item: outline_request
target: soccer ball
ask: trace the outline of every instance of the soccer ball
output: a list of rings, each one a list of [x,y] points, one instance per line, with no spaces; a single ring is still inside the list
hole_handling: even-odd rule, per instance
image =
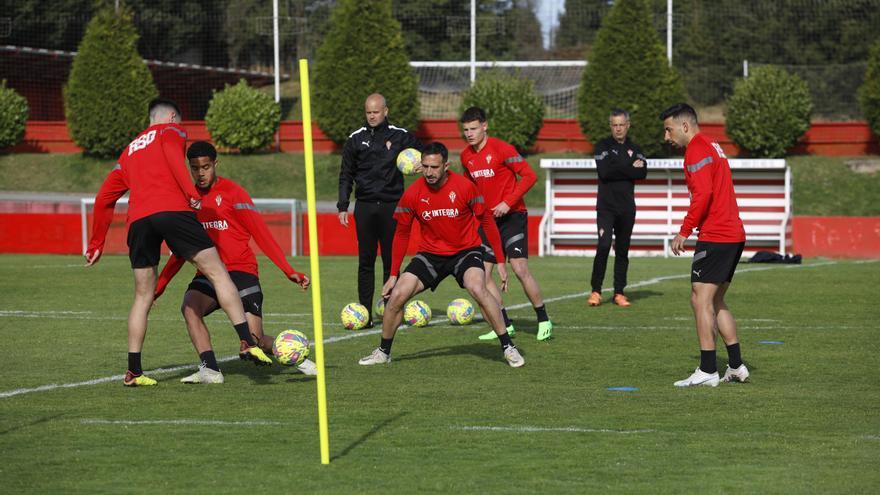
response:
[[[273,343],[272,348],[273,353],[280,364],[290,366],[295,366],[303,363],[310,353],[310,341],[302,332],[294,330],[285,330],[278,334]]]
[[[414,174],[418,163],[420,163],[421,157],[421,152],[414,148],[407,148],[400,152],[397,157],[396,163],[399,170],[405,175],[410,175]]]
[[[378,316],[383,316],[385,311],[385,302],[384,298],[379,298],[375,305],[375,309],[374,313]]]
[[[463,298],[459,298],[450,302],[447,308],[447,317],[453,324],[464,325],[468,324],[473,320],[474,314],[474,308],[470,301]]]
[[[416,327],[423,327],[428,324],[432,316],[430,307],[424,302],[420,300],[414,300],[407,304],[404,311],[404,319],[408,325]]]
[[[351,330],[360,330],[368,323],[369,313],[366,307],[358,303],[350,303],[343,308],[341,312],[341,318],[344,328]]]

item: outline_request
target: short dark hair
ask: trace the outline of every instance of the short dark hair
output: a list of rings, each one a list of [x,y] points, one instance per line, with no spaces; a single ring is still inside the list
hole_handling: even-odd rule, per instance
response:
[[[664,110],[660,115],[660,120],[665,120],[670,117],[678,119],[685,117],[694,122],[692,123],[698,123],[697,114],[693,107],[685,103],[678,103]]]
[[[448,151],[447,147],[443,144],[439,142],[431,142],[423,148],[421,152],[422,156],[427,155],[434,155],[438,154],[441,155],[444,164],[448,162]]]
[[[178,105],[172,100],[164,98],[158,97],[150,101],[148,108],[148,112],[151,119],[154,117],[154,110],[160,107],[164,107],[172,110],[176,113],[178,117],[182,119],[182,114]]]
[[[473,106],[466,109],[462,115],[460,119],[461,123],[476,121],[483,123],[487,122],[487,116],[485,111],[479,107]]]
[[[188,160],[201,157],[208,157],[211,161],[215,161],[217,157],[217,152],[215,147],[210,143],[206,141],[195,141],[188,149],[186,155]]]
[[[624,116],[628,122],[630,118],[629,112],[620,108],[613,108],[610,113],[609,118],[609,119],[615,117],[620,116]]]

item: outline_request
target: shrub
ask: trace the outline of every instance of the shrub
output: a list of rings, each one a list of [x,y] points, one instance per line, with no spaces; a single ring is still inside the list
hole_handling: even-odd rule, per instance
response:
[[[518,78],[497,70],[480,72],[474,84],[464,95],[460,113],[470,106],[482,107],[486,112],[490,122],[490,134],[511,144],[521,151],[526,151],[534,145],[538,133],[543,123],[544,108],[542,100],[533,90],[533,82]]]
[[[90,21],[73,62],[68,80],[64,90],[65,114],[73,141],[88,153],[100,156],[116,156],[141,131],[148,125],[148,104],[158,93],[149,70],[137,50],[138,34],[132,22],[131,13],[123,6],[117,15],[113,7],[105,6]]]
[[[812,104],[809,89],[802,79],[779,68],[771,66],[757,67],[746,79],[738,81],[735,85],[733,95],[727,100],[726,123],[726,132],[732,141],[755,157],[782,157],[787,149],[794,145],[809,127]]]
[[[657,116],[669,106],[686,99],[680,76],[668,65],[664,46],[655,30],[648,0],[617,0],[605,18],[598,32],[591,57],[584,71],[578,97],[578,118],[582,131],[594,144],[610,135],[609,114],[613,108],[622,108],[630,113],[632,125],[628,136],[643,149],[647,156],[657,156],[663,153],[663,130]]]
[[[863,115],[868,122],[875,135],[880,135],[880,40],[872,46],[869,57],[864,77],[864,83],[859,89],[859,99]]]
[[[205,118],[208,131],[216,144],[221,147],[238,149],[243,153],[248,153],[265,148],[271,144],[280,125],[281,113],[280,107],[269,95],[249,86],[243,78],[234,86],[227,85],[222,91],[216,92],[212,98]]]
[[[355,0],[340,0],[330,16],[330,28],[317,51],[317,59],[315,65],[313,95],[315,117],[318,125],[327,136],[338,144],[343,143],[351,132],[365,121],[364,102],[369,94],[377,92],[385,96],[389,110],[389,121],[414,132],[418,124],[419,110],[417,79],[409,63],[400,24],[393,17],[390,0],[361,1]]]
[[[26,123],[29,113],[29,107],[26,99],[20,95],[15,90],[6,87],[6,82],[4,79],[0,84],[0,149],[10,147],[19,143],[22,139],[24,135]]]

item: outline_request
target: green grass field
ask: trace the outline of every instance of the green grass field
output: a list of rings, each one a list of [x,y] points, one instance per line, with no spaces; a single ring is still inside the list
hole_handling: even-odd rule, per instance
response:
[[[399,331],[390,366],[361,368],[356,361],[379,343],[375,331],[347,332],[338,323],[338,309],[355,298],[356,258],[322,258],[331,465],[320,465],[315,379],[281,367],[259,368],[235,359],[221,363],[227,383],[215,387],[178,384],[197,360],[177,309],[192,269],[178,275],[152,314],[143,363],[161,383],[155,388],[125,389],[119,377],[125,368],[126,320],[132,285],[126,257],[109,257],[87,270],[79,257],[2,255],[0,259],[0,349],[0,484],[4,493],[525,493],[875,493],[880,485],[880,393],[875,376],[879,311],[871,289],[880,279],[880,263],[809,259],[803,266],[741,265],[727,300],[737,318],[744,358],[752,373],[752,383],[682,390],[671,385],[698,366],[698,351],[689,304],[688,259],[633,259],[630,271],[631,308],[586,308],[583,299],[592,259],[550,258],[531,260],[556,325],[552,342],[536,342],[534,314],[516,283],[508,299],[527,366],[513,370],[503,362],[499,344],[477,341],[485,323],[456,328],[444,322],[445,304],[462,293],[451,279],[423,297],[436,313],[431,327]],[[298,328],[312,336],[311,300],[262,259],[267,331]],[[218,357],[231,359],[238,351],[233,331],[220,315],[209,317]],[[608,387],[637,387],[635,392],[609,392]],[[308,268],[307,259],[294,259],[294,267]],[[719,368],[723,371],[727,355],[720,351]]]

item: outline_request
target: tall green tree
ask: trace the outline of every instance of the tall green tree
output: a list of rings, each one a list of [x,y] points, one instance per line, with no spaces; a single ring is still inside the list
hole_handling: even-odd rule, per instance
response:
[[[577,47],[585,47],[592,43],[601,24],[601,18],[609,11],[610,7],[608,0],[565,0],[564,11],[559,17],[559,24],[556,31],[555,40],[555,45],[560,48]]]
[[[872,46],[864,78],[864,83],[859,89],[859,98],[862,111],[864,117],[868,122],[874,134],[880,136],[880,40]]]
[[[653,27],[651,11],[647,0],[617,0],[608,15],[604,18],[595,43],[592,57],[584,71],[578,97],[579,110],[578,117],[582,131],[594,143],[610,135],[609,114],[613,108],[621,108],[630,112],[632,125],[629,136],[650,156],[657,156],[663,152],[663,131],[657,116],[669,105],[684,100],[684,90],[680,77],[668,64],[664,47]]]
[[[100,156],[115,156],[148,124],[147,108],[149,101],[159,95],[150,72],[137,50],[138,35],[133,25],[130,11],[124,5],[117,14],[112,5],[104,5],[93,17],[80,44],[72,65],[68,81],[64,89],[65,114],[73,141],[89,153]]]
[[[417,80],[406,51],[400,24],[392,17],[391,0],[378,0],[367,2],[356,0],[340,0],[331,16],[329,30],[317,52],[313,82],[314,106],[317,123],[325,134],[337,143],[343,143],[349,134],[364,121],[364,101],[369,94],[377,92],[385,96],[390,112],[390,122],[414,131],[418,123],[419,108]]]

